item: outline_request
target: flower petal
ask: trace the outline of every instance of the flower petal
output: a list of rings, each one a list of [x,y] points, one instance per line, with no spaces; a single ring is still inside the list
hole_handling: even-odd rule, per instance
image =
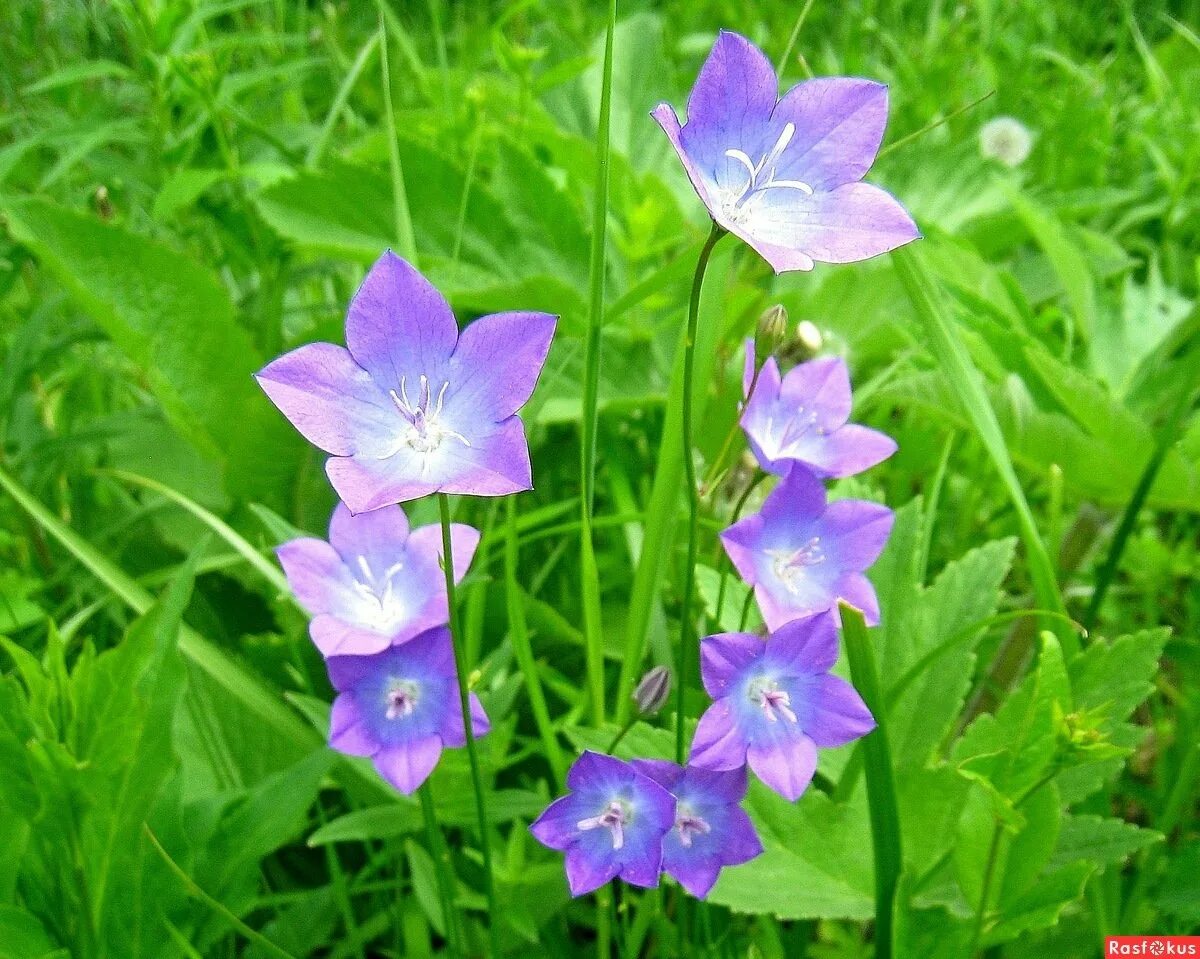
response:
[[[618,862],[609,857],[596,856],[589,847],[577,843],[567,848],[565,856],[565,867],[569,886],[572,896],[577,897],[593,891],[608,882],[616,876],[621,867]]]
[[[766,644],[765,659],[788,675],[800,675],[825,673],[835,664],[838,654],[838,640],[835,618],[829,613],[822,613],[790,621],[770,636]]]
[[[530,398],[546,360],[558,318],[549,314],[534,312],[507,312],[482,317],[465,328],[447,368],[446,376],[451,385],[446,398],[445,419],[457,429],[483,419],[499,422],[516,413]]]
[[[840,578],[836,586],[837,596],[863,613],[864,620],[868,626],[876,626],[881,618],[877,595],[871,582],[862,573],[850,573]],[[835,609],[840,624],[840,613]]]
[[[433,735],[384,749],[373,757],[374,765],[382,777],[404,794],[410,794],[423,784],[436,766],[441,756],[443,745],[440,736]]]
[[[839,677],[831,675],[821,676],[814,692],[811,717],[805,731],[817,746],[826,748],[841,746],[862,737],[875,728],[875,719],[853,686]]]
[[[362,656],[381,652],[397,641],[403,642],[416,634],[408,630],[398,635],[388,635],[353,625],[333,615],[324,614],[314,617],[310,624],[310,636],[323,656]]]
[[[379,745],[371,735],[369,730],[363,722],[362,717],[352,697],[345,694],[336,697],[331,708],[329,742],[330,747],[346,755],[368,757],[373,755],[379,750]]]
[[[751,745],[747,753],[747,760],[754,773],[770,788],[790,801],[795,801],[801,796],[812,780],[817,764],[817,753],[815,744],[807,736],[796,736]]]
[[[326,343],[313,343],[298,348],[274,360],[256,374],[255,378],[269,398],[307,440],[326,452],[344,456],[361,452],[371,454],[390,446],[402,420],[390,399],[344,348]]]
[[[688,760],[689,764],[705,768],[722,770],[735,769],[745,764],[747,745],[745,739],[736,726],[731,707],[727,699],[721,699],[711,705],[702,716],[695,731]]]
[[[276,554],[282,567],[290,589],[303,609],[311,615],[346,610],[345,591],[353,588],[353,582],[338,553],[325,541],[309,537],[288,541],[276,549]]]
[[[436,386],[445,380],[443,370],[454,349],[458,334],[457,322],[445,299],[413,266],[389,250],[376,261],[351,302],[346,319],[347,346],[357,363],[367,370],[383,390],[399,389],[403,381],[411,390],[423,374]]]
[[[480,531],[471,526],[459,523],[451,523],[451,549],[455,582],[460,582],[466,574],[480,541]],[[440,566],[443,553],[440,524],[431,524],[412,531],[409,541],[409,550],[433,557],[435,565]]]
[[[772,116],[772,124],[794,123],[795,134],[776,168],[776,179],[802,181],[819,192],[861,179],[873,163],[884,134],[888,111],[887,85],[866,79],[849,77],[823,77],[809,80],[792,87],[778,103]]]
[[[453,705],[448,711],[442,726],[442,734],[445,744],[450,747],[460,747],[466,745],[466,737],[459,701],[455,698]],[[469,697],[470,704],[473,738],[479,739],[490,731],[490,720],[476,694],[470,692]]]
[[[626,781],[630,776],[629,764],[617,758],[585,749],[568,772],[566,783],[570,789],[579,790],[595,788],[599,791],[604,791],[605,784]]]
[[[881,504],[860,500],[840,500],[828,505],[822,523],[825,534],[823,538],[829,545],[829,550],[836,550],[839,566],[856,571],[865,570],[873,564],[881,552],[890,534],[894,521],[894,512]]]
[[[858,474],[887,459],[896,451],[897,445],[893,439],[885,434],[857,424],[847,424],[823,437],[822,442],[809,444],[798,457],[824,475],[839,478]]]
[[[483,436],[471,438],[472,447],[464,448],[450,441],[442,447],[450,447],[439,466],[431,470],[431,474],[441,474],[440,490],[451,494],[485,496],[501,496],[533,489],[528,447],[521,419],[513,415],[498,425],[495,431]]]
[[[409,522],[403,509],[398,506],[390,506],[367,513],[352,513],[345,504],[339,502],[331,517],[329,529],[329,541],[347,564],[353,568],[361,556],[376,573],[383,572],[403,556],[409,533]]]
[[[544,845],[552,849],[565,850],[579,837],[578,821],[588,815],[583,811],[584,806],[576,795],[568,795],[559,798],[550,803],[529,828],[533,836]]]
[[[850,415],[852,402],[852,394],[848,368],[842,357],[825,357],[803,363],[790,370],[783,380],[779,392],[780,400],[793,410],[802,410],[815,416],[817,426],[827,431],[832,431],[846,423]]]
[[[421,455],[407,447],[386,458],[338,456],[330,458],[326,464],[326,473],[339,497],[353,513],[360,513],[413,500],[439,491],[442,484],[433,476],[423,476]]]
[[[708,636],[700,644],[702,682],[706,691],[715,699],[727,696],[742,672],[766,653],[766,644],[757,636],[747,633],[725,633]]]

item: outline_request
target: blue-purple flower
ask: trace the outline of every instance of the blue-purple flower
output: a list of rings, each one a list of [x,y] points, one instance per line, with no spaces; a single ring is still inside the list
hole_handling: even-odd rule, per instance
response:
[[[624,761],[586,750],[569,770],[566,784],[573,792],[552,802],[529,829],[542,844],[565,853],[566,877],[573,897],[586,894],[618,876],[630,884],[646,887],[657,887],[663,860],[663,840],[675,823],[675,799],[665,788]]]
[[[429,525],[410,531],[406,515],[399,505],[354,515],[340,502],[330,520],[329,541],[308,537],[288,541],[276,551],[294,595],[311,616],[310,635],[323,656],[374,654],[449,621],[442,561],[441,526]],[[451,531],[455,581],[463,579],[479,541],[479,532],[468,525],[452,524]]]
[[[369,757],[382,777],[406,795],[417,789],[435,768],[444,747],[459,747],[467,744],[456,681],[455,662],[450,632],[443,626],[422,633],[407,642],[372,655],[331,657],[325,660],[331,681],[338,694],[331,709],[330,746],[348,755]],[[486,733],[491,725],[476,695],[470,694],[472,728],[476,739]]]
[[[782,377],[774,357],[767,358],[755,380],[754,369],[755,356],[753,341],[747,341],[743,393],[748,396],[740,421],[752,450],[763,470],[783,476],[794,463],[802,464],[818,477],[845,477],[859,473],[883,461],[897,450],[895,442],[885,434],[848,421],[852,402],[849,375],[845,361],[839,357],[819,358],[796,366]]]
[[[332,455],[325,468],[333,487],[352,512],[359,513],[438,492],[488,496],[503,495],[531,488],[531,468],[523,425],[516,413],[532,394],[549,348],[557,318],[545,313],[513,312],[481,317],[460,333],[453,314],[442,295],[406,261],[388,251],[375,263],[351,303],[346,320],[347,349],[327,343],[307,344],[273,361],[257,374],[258,382],[280,410],[309,441]]]
[[[905,209],[885,191],[861,181],[875,159],[886,124],[888,106],[886,85],[859,78],[819,78],[801,82],[777,100],[778,78],[761,51],[739,34],[721,31],[687,101],[687,122],[681,127],[673,107],[661,103],[652,113],[674,146],[695,189],[716,222],[748,243],[778,272],[812,269],[815,261],[842,263],[865,259],[892,250],[920,236]]]
[[[796,618],[830,610],[835,611],[839,599],[861,609],[868,624],[878,624],[879,610],[874,588],[863,573],[877,559],[890,532],[894,516],[889,508],[869,501],[842,500],[827,504],[824,485],[804,467],[795,465],[767,497],[760,511],[727,528],[721,535],[723,546],[743,580],[754,587],[756,599],[768,629],[774,631]]]
[[[752,634],[732,633],[710,636],[701,642],[701,668],[704,687],[715,701],[702,716],[694,736],[689,762],[695,766],[720,770],[735,769],[747,763],[761,781],[789,800],[796,801],[810,783],[817,765],[817,747],[841,746],[872,731],[876,722],[852,685],[829,673],[837,658],[837,635],[834,617],[828,613],[789,622],[766,640]]]
[[[722,867],[744,863],[762,853],[762,846],[750,818],[738,805],[747,792],[747,778],[744,766],[729,770],[704,769],[691,765],[684,767],[668,761],[636,759],[630,762],[634,769],[655,780],[675,797],[676,803],[674,826],[663,839],[662,869],[677,880],[690,894],[704,899],[717,879]]]

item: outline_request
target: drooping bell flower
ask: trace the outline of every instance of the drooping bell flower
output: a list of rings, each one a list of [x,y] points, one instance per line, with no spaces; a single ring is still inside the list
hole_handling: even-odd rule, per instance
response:
[[[663,838],[674,826],[675,800],[666,789],[622,760],[586,750],[568,772],[567,785],[573,792],[552,802],[530,827],[532,834],[547,847],[564,852],[568,884],[573,897],[593,891],[617,876],[631,884],[644,887],[657,887],[663,859]]]
[[[511,312],[481,317],[460,333],[452,311],[442,295],[411,265],[388,250],[374,265],[351,302],[346,321],[347,349],[328,343],[307,344],[271,362],[255,377],[273,402],[308,440],[332,455],[325,467],[333,487],[352,512],[358,513],[440,492],[488,497],[531,489],[531,469],[523,424],[516,414],[532,394],[549,348],[557,318],[545,313]]]
[[[866,79],[837,77],[811,79],[798,84],[777,100],[778,80],[771,65],[759,49],[739,34],[721,31],[689,95],[686,123],[681,127],[673,107],[661,103],[652,113],[674,146],[699,197],[717,223],[749,244],[778,272],[813,269],[814,261],[841,263],[862,260],[891,250],[920,236],[910,216],[890,194],[861,180],[875,159],[887,121],[887,86]]]
[[[438,627],[420,634],[409,641],[372,655],[329,657],[326,662],[331,682],[338,693],[331,710],[330,747],[349,755],[370,757],[380,776],[406,795],[416,790],[435,768],[444,747],[464,747],[466,740],[456,680],[455,661],[450,632],[446,627]],[[470,693],[471,721],[475,739],[487,733],[491,725],[476,695]]]
[[[862,610],[868,624],[877,625],[880,613],[874,588],[863,573],[878,558],[890,532],[895,515],[887,507],[869,501],[843,500],[827,503],[824,485],[805,468],[796,464],[766,498],[760,511],[721,532],[722,544],[742,579],[754,588],[756,600],[768,629],[774,631],[796,618],[835,609],[841,599]]]
[[[876,722],[852,685],[829,672],[837,659],[837,633],[833,615],[826,613],[790,622],[764,640],[752,634],[736,633],[712,635],[701,642],[701,669],[703,684],[714,702],[702,716],[695,734],[688,763],[699,767],[721,770],[736,769],[746,763],[765,784],[792,802],[809,786],[817,765],[817,748],[841,746],[871,732]]]
[[[310,635],[323,656],[373,654],[449,621],[445,582],[441,564],[442,546],[440,525],[429,525],[410,531],[406,514],[398,505],[356,515],[340,502],[331,516],[328,542],[310,537],[294,539],[275,550],[294,594],[311,617]],[[475,528],[462,524],[452,524],[451,531],[455,581],[462,581],[481,537]]]
[[[740,421],[754,454],[764,471],[782,475],[798,462],[820,477],[846,477],[863,471],[887,459],[897,449],[895,442],[885,434],[857,424],[848,423],[852,401],[848,369],[842,357],[820,358],[798,365],[781,377],[775,357],[769,357],[754,378],[755,342],[747,341],[743,393],[748,396]]]
[[[666,788],[676,799],[675,823],[663,840],[662,870],[674,877],[692,895],[702,899],[707,896],[723,867],[745,863],[762,853],[762,846],[750,818],[739,805],[747,790],[747,777],[744,766],[729,770],[703,769],[693,765],[684,767],[668,761],[633,759],[631,765]]]

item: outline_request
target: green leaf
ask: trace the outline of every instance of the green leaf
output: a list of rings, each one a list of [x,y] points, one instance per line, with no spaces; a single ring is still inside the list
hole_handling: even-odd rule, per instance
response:
[[[358,842],[391,838],[421,831],[425,826],[418,803],[405,799],[390,805],[377,806],[351,812],[330,822],[313,833],[308,840],[310,847],[340,842]],[[524,790],[500,789],[488,793],[487,814],[489,822],[499,824],[536,817],[546,806],[544,795]],[[467,793],[448,796],[437,803],[438,821],[444,826],[461,827],[473,826],[477,822],[473,796]]]
[[[60,950],[50,938],[36,917],[16,906],[7,904],[0,904],[0,959],[55,959],[55,957],[68,955],[66,950]]]
[[[29,248],[109,337],[142,371],[173,426],[212,460],[222,463],[230,493],[276,503],[291,486],[299,459],[300,443],[257,389],[250,375],[263,364],[247,333],[235,323],[233,307],[226,291],[214,274],[158,242],[39,200],[5,201],[4,209],[13,238]]]
[[[621,758],[674,759],[674,734],[669,730],[652,726],[642,721],[636,721],[622,738],[613,754]],[[569,727],[564,731],[568,739],[580,750],[588,749],[607,754],[609,745],[621,730],[612,723],[598,729],[583,727]]]
[[[1165,627],[1122,636],[1108,644],[1098,639],[1069,667],[1075,708],[1079,710],[1103,707],[1108,715],[1111,728],[1128,717],[1154,690],[1152,679],[1158,672],[1158,663],[1170,633]]]
[[[433,859],[425,849],[408,839],[405,843],[405,851],[414,892],[417,900],[430,923],[443,937],[446,932],[445,919],[436,881],[436,871]]]
[[[983,937],[984,945],[992,945],[1014,939],[1022,933],[1054,925],[1065,906],[1083,896],[1084,885],[1095,867],[1089,863],[1079,862],[1050,873],[1043,877],[1026,893],[1006,908],[1001,918]]]
[[[1162,834],[1150,829],[1145,829],[1119,819],[1092,815],[1065,815],[1063,819],[1057,843],[1050,864],[1051,868],[1066,866],[1078,861],[1085,861],[1101,865],[1121,862],[1134,853],[1164,840]]]

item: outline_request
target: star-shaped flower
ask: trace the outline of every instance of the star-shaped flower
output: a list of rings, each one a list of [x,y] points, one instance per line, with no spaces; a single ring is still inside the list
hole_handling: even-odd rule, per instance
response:
[[[841,357],[818,358],[797,366],[781,377],[775,357],[768,358],[754,379],[754,346],[752,340],[747,342],[743,392],[749,396],[740,420],[754,454],[763,470],[783,476],[794,463],[801,463],[818,477],[845,477],[864,471],[889,457],[898,448],[889,436],[860,425],[848,423],[852,401],[848,368]]]
[[[426,631],[403,645],[393,646],[373,655],[331,657],[325,661],[331,682],[338,693],[331,711],[330,747],[349,755],[370,757],[381,776],[406,795],[416,790],[434,770],[444,747],[464,747],[466,740],[456,681],[455,662],[450,632],[443,626]],[[470,695],[472,729],[477,739],[490,729],[489,720],[474,693]]]
[[[306,537],[287,542],[276,550],[290,587],[304,609],[311,615],[310,636],[324,656],[373,654],[449,621],[442,561],[441,526],[430,525],[411,531],[404,510],[398,505],[355,515],[339,502],[330,520],[329,541]],[[481,535],[475,528],[461,524],[451,524],[455,581],[460,581],[468,569]]]
[[[799,617],[834,609],[841,598],[863,611],[867,624],[878,624],[879,610],[874,588],[862,572],[872,565],[883,549],[895,516],[889,508],[869,501],[842,500],[827,504],[823,484],[802,466],[794,466],[764,501],[761,510],[726,529],[720,536],[725,549],[741,577],[752,586],[767,628],[773,631]]]
[[[715,883],[722,867],[744,863],[762,853],[762,846],[750,818],[738,805],[747,792],[747,778],[744,766],[730,770],[703,769],[692,765],[684,767],[668,761],[635,759],[630,765],[666,788],[676,799],[675,824],[663,840],[663,869],[697,898],[704,899]]]
[[[531,469],[523,424],[515,414],[532,394],[549,348],[557,318],[544,313],[512,312],[481,317],[460,333],[452,311],[438,291],[406,261],[388,251],[375,263],[351,303],[346,320],[347,349],[327,343],[307,344],[269,363],[257,376],[258,383],[306,439],[332,455],[325,467],[332,485],[353,513],[363,512],[438,492],[486,496],[503,495],[531,488]]]
[[[920,236],[905,209],[885,191],[861,181],[875,159],[887,121],[887,86],[860,78],[818,78],[799,83],[777,100],[778,78],[761,50],[739,35],[722,30],[688,97],[687,122],[681,127],[673,108],[664,102],[652,114],[671,140],[695,189],[716,222],[748,243],[778,272],[813,269],[814,261],[842,263],[865,259],[892,250]]]
[[[666,789],[624,761],[586,750],[569,770],[566,784],[573,792],[552,802],[529,829],[547,847],[564,852],[568,883],[573,896],[584,895],[618,876],[630,884],[646,887],[657,887],[663,859],[663,840],[675,821],[675,800]]]
[[[876,723],[859,695],[849,683],[829,673],[837,658],[837,633],[833,616],[827,613],[790,622],[765,640],[742,632],[710,636],[701,643],[701,668],[704,687],[715,700],[701,718],[694,737],[689,762],[696,766],[720,770],[735,769],[746,763],[765,784],[792,802],[798,798],[810,783],[817,765],[817,747],[839,747],[870,732]]]

